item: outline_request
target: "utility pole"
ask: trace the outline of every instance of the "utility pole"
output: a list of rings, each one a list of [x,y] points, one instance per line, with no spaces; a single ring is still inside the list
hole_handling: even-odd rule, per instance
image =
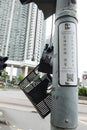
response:
[[[77,27],[76,8],[76,0],[57,0],[56,7],[56,11],[55,28],[54,53],[53,75],[53,83],[52,98],[51,125],[51,130],[76,130],[78,123],[78,97],[77,78],[77,37]]]

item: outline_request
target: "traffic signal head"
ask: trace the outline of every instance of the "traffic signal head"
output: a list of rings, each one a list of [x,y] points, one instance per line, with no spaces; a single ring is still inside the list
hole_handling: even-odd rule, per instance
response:
[[[0,72],[4,70],[6,68],[7,64],[5,63],[8,59],[8,57],[1,57],[0,55]]]
[[[55,13],[56,9],[56,0],[21,0],[19,1],[23,4],[27,4],[32,2],[36,3],[39,9],[43,11],[45,19],[49,17],[50,16]]]

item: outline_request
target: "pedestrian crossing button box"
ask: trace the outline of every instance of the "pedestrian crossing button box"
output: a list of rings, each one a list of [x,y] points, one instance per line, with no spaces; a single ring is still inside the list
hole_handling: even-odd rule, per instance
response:
[[[43,76],[40,76],[39,72],[38,71],[38,65],[37,67],[33,69],[34,70],[30,72],[19,84],[20,87],[27,97],[31,102],[34,106],[42,118],[46,117],[50,112],[51,110],[51,94],[46,92],[48,91],[47,90],[50,85],[51,87],[52,81],[52,77],[48,74],[43,74]]]

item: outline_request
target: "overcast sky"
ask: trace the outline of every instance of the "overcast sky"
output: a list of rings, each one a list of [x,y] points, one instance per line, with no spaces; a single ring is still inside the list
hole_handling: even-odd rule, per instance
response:
[[[81,79],[81,76],[83,72],[83,71],[87,71],[87,0],[77,0],[77,11],[78,25],[77,24],[78,29],[77,34],[78,32],[78,74]],[[50,24],[48,23],[50,23],[52,18],[51,17],[46,21],[48,21],[46,25],[47,29],[46,35],[47,37],[50,33],[50,29],[51,30],[49,26]]]
[[[78,0],[78,6],[77,10],[78,14],[78,68],[79,74],[80,76],[83,71],[87,71],[87,0]]]

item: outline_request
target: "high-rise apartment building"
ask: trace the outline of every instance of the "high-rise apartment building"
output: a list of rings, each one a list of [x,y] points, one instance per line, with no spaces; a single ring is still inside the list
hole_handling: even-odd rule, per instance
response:
[[[31,64],[37,65],[40,59],[41,55],[45,42],[45,24],[44,17],[42,11],[38,9],[36,5],[33,3],[26,5],[22,5],[19,0],[0,0],[0,55],[9,57],[8,63],[10,64],[10,63],[14,65],[18,64],[19,66],[23,64],[22,63],[26,66],[33,65]]]

